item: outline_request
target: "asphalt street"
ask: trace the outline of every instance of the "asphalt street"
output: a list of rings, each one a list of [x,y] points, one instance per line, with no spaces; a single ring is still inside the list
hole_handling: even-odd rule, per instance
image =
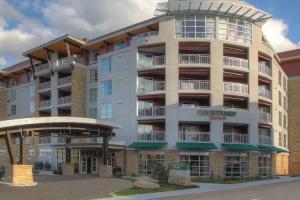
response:
[[[204,194],[196,194],[167,198],[163,198],[159,200],[300,200],[300,181],[296,181],[294,182],[284,183],[268,185],[261,186],[238,190],[234,190],[208,193]]]

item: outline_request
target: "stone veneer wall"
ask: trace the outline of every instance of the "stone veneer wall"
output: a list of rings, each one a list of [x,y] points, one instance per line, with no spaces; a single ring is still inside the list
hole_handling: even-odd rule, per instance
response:
[[[300,131],[299,133],[300,128],[299,124],[300,120],[300,106],[299,101],[300,103],[300,78],[296,80],[290,79],[288,82],[288,90],[289,88],[288,97],[288,134],[288,140],[290,152],[290,157],[289,161],[290,169],[290,175],[300,175]]]
[[[72,72],[72,87],[71,102],[72,100],[71,109],[71,115],[74,117],[86,117],[86,103],[85,105],[86,99],[86,69],[85,69],[81,67],[77,67],[75,66],[73,71]]]

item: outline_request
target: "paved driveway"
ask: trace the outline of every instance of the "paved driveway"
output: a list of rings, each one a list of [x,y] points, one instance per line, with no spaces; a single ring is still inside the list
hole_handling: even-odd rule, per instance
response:
[[[59,199],[68,200],[82,200],[97,199],[106,197],[110,197],[109,193],[125,189],[131,187],[131,182],[119,179],[104,179],[96,177],[90,176],[39,176],[34,178],[39,184],[34,187],[11,187],[6,185],[0,184],[0,200],[61,200]]]

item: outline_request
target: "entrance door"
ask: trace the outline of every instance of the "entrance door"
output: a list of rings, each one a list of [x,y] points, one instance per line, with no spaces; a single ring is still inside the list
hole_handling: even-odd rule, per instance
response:
[[[82,156],[81,159],[81,174],[96,174],[98,173],[97,168],[97,160],[96,156]]]
[[[92,166],[91,161],[92,163],[92,158],[91,157],[87,157],[87,174],[91,174],[92,173],[92,169],[91,168]]]

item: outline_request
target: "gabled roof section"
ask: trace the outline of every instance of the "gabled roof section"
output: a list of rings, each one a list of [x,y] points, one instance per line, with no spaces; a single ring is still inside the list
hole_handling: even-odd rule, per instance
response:
[[[157,4],[156,15],[166,14],[168,15],[172,14],[187,13],[187,14],[191,13],[196,14],[194,13],[205,14],[213,14],[230,17],[239,18],[253,22],[262,25],[272,17],[270,14],[254,7],[253,5],[249,4],[244,1],[240,0],[169,0],[166,2],[162,2]]]

